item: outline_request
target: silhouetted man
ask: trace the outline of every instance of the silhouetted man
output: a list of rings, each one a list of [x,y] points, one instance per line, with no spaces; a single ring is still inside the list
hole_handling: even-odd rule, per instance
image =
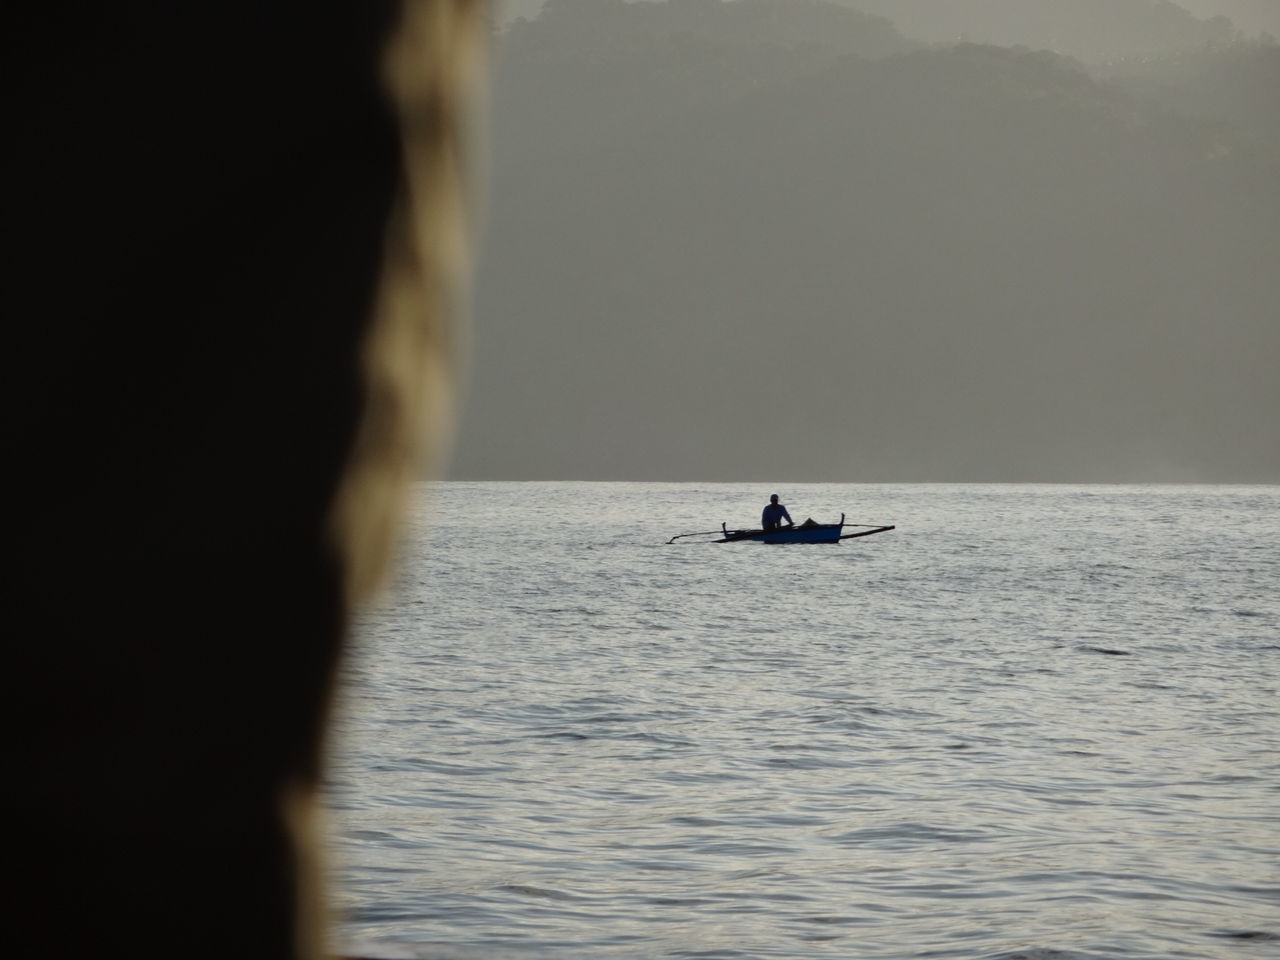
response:
[[[762,529],[767,530],[779,529],[781,522],[785,517],[787,527],[795,525],[785,506],[779,503],[779,498],[776,493],[770,496],[770,502],[764,509],[762,515]]]

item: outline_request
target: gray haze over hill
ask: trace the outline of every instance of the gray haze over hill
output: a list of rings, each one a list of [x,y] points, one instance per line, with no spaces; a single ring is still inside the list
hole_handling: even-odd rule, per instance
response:
[[[1275,0],[1177,0],[1178,4],[1199,17],[1207,19],[1216,16],[1224,16],[1232,20],[1236,28],[1247,35],[1269,34],[1273,38],[1280,38],[1280,3]]]
[[[1122,57],[1138,57],[1165,53],[1205,43],[1230,41],[1240,32],[1257,33],[1259,28],[1247,28],[1222,15],[1229,9],[1255,21],[1246,3],[1223,0],[1202,0],[1194,12],[1189,4],[1161,0],[831,0],[843,6],[888,17],[909,37],[930,41],[967,41],[1048,49],[1088,61]]]
[[[1280,47],[1239,38],[1234,26],[1138,0],[1132,48],[1076,49],[1077,60],[1023,46],[932,44],[862,10],[875,0],[708,0],[625,4],[618,0],[549,0],[536,19],[508,22],[500,38],[493,104],[492,179],[474,307],[473,368],[452,475],[462,478],[1280,482],[1280,120]],[[1020,0],[1051,15],[1090,6],[1085,0]],[[998,0],[968,0],[947,7],[996,8]]]

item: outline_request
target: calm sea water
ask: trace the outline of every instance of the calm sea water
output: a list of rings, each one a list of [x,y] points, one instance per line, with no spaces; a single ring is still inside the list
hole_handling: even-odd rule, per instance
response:
[[[716,958],[1274,958],[1280,955],[1280,487],[451,483],[423,487],[392,595],[363,618],[349,666],[332,772],[333,863],[344,950],[375,957]],[[897,524],[895,531],[833,545],[665,543],[673,534],[755,523],[769,493],[778,491],[796,519]]]

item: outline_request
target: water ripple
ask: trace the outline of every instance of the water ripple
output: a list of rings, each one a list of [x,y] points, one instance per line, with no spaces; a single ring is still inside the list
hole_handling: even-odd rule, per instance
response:
[[[715,485],[449,484],[437,489],[434,533],[411,544],[394,597],[367,616],[351,659],[330,788],[346,954],[436,960],[529,958],[961,958],[965,960],[1269,960],[1276,955],[1280,849],[1280,681],[1278,677],[1280,490],[1273,488],[804,486],[791,497],[903,520],[897,532],[823,550],[662,547],[687,510],[690,530],[744,491]]]

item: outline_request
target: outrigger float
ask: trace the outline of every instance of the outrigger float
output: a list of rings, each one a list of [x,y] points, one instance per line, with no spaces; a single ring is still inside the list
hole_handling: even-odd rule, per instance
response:
[[[671,538],[667,543],[671,544],[682,538],[721,535],[720,539],[711,542],[722,543],[744,541],[753,541],[769,543],[834,543],[848,539],[862,537],[895,529],[894,525],[873,526],[869,525],[846,524],[843,512],[839,522],[826,524],[817,523],[811,518],[798,525],[769,529],[728,529],[724,522],[720,530],[683,534]],[[867,527],[848,534],[842,532],[847,527]]]

